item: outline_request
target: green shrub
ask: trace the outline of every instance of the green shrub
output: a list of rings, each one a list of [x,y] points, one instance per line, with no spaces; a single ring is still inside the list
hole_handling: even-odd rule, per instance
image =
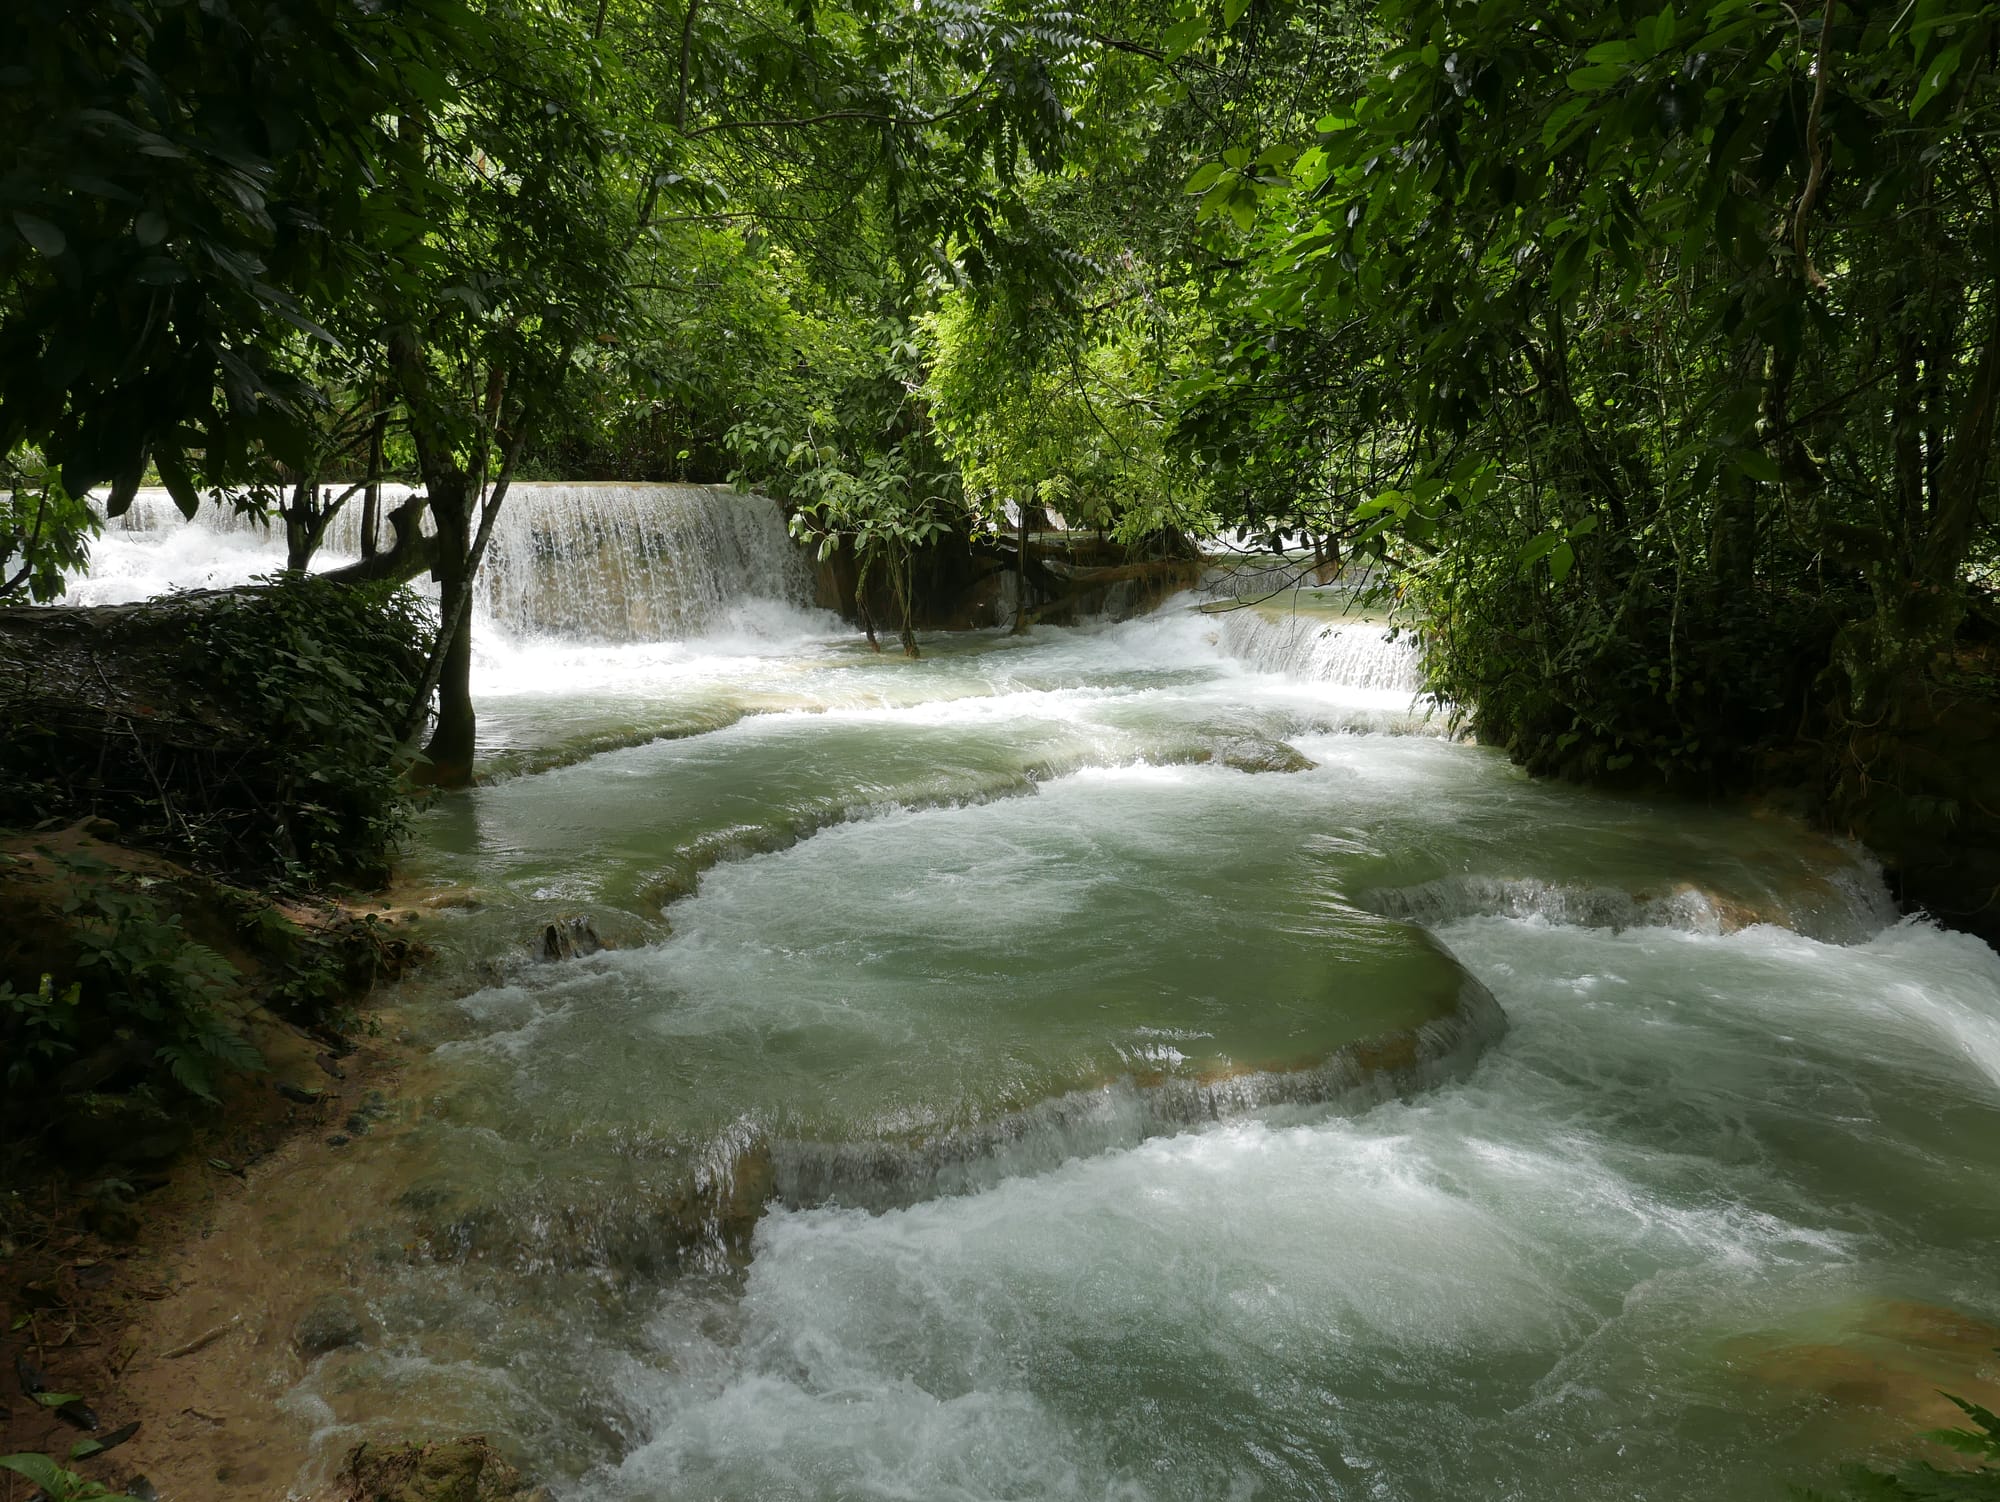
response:
[[[141,1078],[165,1077],[189,1094],[212,1102],[226,1071],[259,1068],[262,1059],[220,1009],[239,976],[219,955],[187,934],[179,917],[144,887],[122,881],[102,862],[72,859],[64,864],[77,880],[61,904],[76,950],[73,974],[62,979],[46,973],[33,993],[0,981],[0,1057],[6,1058],[4,1081],[10,1099],[20,1103],[52,1083],[73,1059],[116,1043],[134,1043]]]
[[[126,842],[154,846],[211,871],[302,886],[382,881],[409,809],[402,736],[436,633],[430,610],[412,594],[386,586],[344,587],[310,576],[281,576],[244,590],[168,597],[130,606],[0,614],[0,717],[10,728],[0,740],[0,825],[23,827],[93,815],[111,819]]]
[[[385,878],[390,852],[405,826],[409,809],[401,728],[425,669],[435,630],[427,607],[407,590],[380,586],[342,587],[311,576],[276,576],[261,590],[230,595],[196,617],[189,632],[196,672],[219,687],[244,726],[273,750],[269,770],[282,837],[272,850],[281,863],[308,879],[331,877]]]

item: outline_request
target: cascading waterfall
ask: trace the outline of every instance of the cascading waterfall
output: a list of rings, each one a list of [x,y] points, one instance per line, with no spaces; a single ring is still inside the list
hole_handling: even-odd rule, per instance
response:
[[[1321,611],[1301,612],[1247,606],[1213,612],[1222,649],[1257,669],[1310,682],[1417,695],[1422,689],[1421,664],[1415,643],[1407,634],[1393,635],[1381,623],[1363,618],[1343,619]]]
[[[813,601],[813,576],[806,554],[788,537],[782,512],[773,501],[720,486],[637,483],[575,484],[515,483],[499,515],[480,576],[479,616],[504,634],[618,642],[670,641],[701,635],[739,601],[757,597],[803,608]],[[146,597],[172,587],[228,587],[283,566],[283,524],[207,503],[187,522],[164,489],[142,489],[125,515],[107,522],[88,571],[69,592],[73,603],[110,603]],[[361,553],[362,509],[358,495],[335,514],[312,566],[325,570],[356,559]],[[384,485],[382,513],[410,495],[408,486]],[[391,539],[385,518],[376,542],[386,547]]]
[[[541,634],[606,641],[664,641],[700,635],[733,603],[755,595],[805,607],[813,600],[813,576],[803,551],[789,538],[780,509],[766,498],[737,495],[725,487],[651,484],[537,484],[517,486],[499,516],[482,577],[482,601],[489,618],[512,634]]]

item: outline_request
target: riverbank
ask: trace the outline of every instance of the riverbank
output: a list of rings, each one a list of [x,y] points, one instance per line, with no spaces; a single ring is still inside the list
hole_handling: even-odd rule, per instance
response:
[[[232,1285],[225,1271],[236,1258],[230,1228],[272,1175],[320,1172],[316,1161],[370,1129],[402,1062],[390,1018],[361,1010],[379,981],[396,977],[417,952],[406,916],[372,904],[275,897],[199,874],[158,854],[117,844],[104,820],[0,838],[0,971],[18,1008],[48,974],[56,1004],[95,943],[151,944],[146,961],[200,976],[212,1024],[251,1067],[218,1075],[211,1099],[159,1082],[145,1066],[158,1039],[105,1016],[98,1003],[38,1085],[17,1084],[8,1111],[6,1165],[0,1184],[0,1361],[14,1375],[0,1415],[0,1453],[40,1452],[64,1459],[79,1448],[106,1447],[74,1462],[81,1473],[110,1484],[145,1475],[166,1495],[207,1496],[237,1475],[252,1489],[264,1482],[261,1437],[222,1411],[242,1403],[233,1354],[260,1339],[270,1289]],[[15,1026],[15,1058],[48,1038]],[[33,1490],[18,1477],[0,1477],[0,1499]]]

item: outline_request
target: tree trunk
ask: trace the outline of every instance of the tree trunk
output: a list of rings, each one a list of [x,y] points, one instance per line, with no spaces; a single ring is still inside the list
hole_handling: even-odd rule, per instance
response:
[[[469,687],[472,651],[472,620],[469,608],[459,613],[457,627],[445,649],[437,691],[437,720],[424,754],[430,766],[424,780],[439,787],[462,787],[471,784],[476,735],[476,718]],[[456,587],[460,593],[471,588],[470,580]]]
[[[436,786],[456,787],[470,784],[476,726],[469,686],[471,658],[471,615],[469,594],[474,584],[470,555],[472,491],[465,477],[459,475],[452,484],[433,477],[428,484],[430,509],[437,531],[432,575],[440,587],[440,630],[451,634],[441,645],[441,667],[437,684],[438,708],[436,723],[424,753],[429,765],[422,779]]]
[[[288,572],[302,573],[307,570],[316,540],[313,516],[316,500],[314,481],[311,476],[302,476],[294,486],[289,504],[281,508],[285,529],[287,555],[286,568]]]
[[[896,593],[901,622],[900,639],[905,657],[913,660],[919,658],[921,654],[913,627],[914,560],[910,549],[905,544],[901,560],[892,559],[893,577],[900,580]]]
[[[426,502],[420,493],[398,505],[387,517],[396,540],[390,549],[365,556],[356,562],[325,573],[321,577],[332,582],[349,585],[381,581],[404,583],[426,572],[434,571],[436,562],[435,538],[422,535],[421,524]]]
[[[1017,529],[1016,614],[1012,627],[1012,634],[1022,634],[1028,629],[1028,587],[1027,568],[1028,546],[1028,508],[1025,502],[1017,503]]]
[[[360,558],[365,561],[372,559],[377,553],[377,536],[381,518],[380,507],[384,444],[389,413],[386,407],[377,413],[370,431],[368,465],[364,492],[362,521],[360,532]]]

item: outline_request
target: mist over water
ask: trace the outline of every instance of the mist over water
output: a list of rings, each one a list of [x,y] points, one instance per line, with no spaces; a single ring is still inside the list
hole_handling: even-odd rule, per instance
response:
[[[2000,960],[1980,942],[1896,915],[1865,857],[1781,818],[1534,784],[1421,700],[1414,648],[1328,590],[1210,615],[1182,601],[1128,623],[926,639],[922,661],[875,655],[811,599],[773,507],[663,487],[557,487],[525,519],[480,624],[476,683],[488,784],[423,814],[407,862],[414,880],[461,897],[432,921],[441,977],[392,998],[425,1046],[392,1120],[343,1149],[340,1215],[301,1266],[366,1304],[369,1341],[321,1358],[285,1396],[323,1478],[360,1438],[483,1430],[533,1463],[570,1499],[1761,1499],[1934,1424],[1935,1389],[1987,1393],[2000,1336]],[[251,566],[239,533],[159,530],[100,551],[88,592]],[[615,948],[553,965],[532,958],[543,924],[585,913]],[[609,554],[562,598],[555,560]]]

